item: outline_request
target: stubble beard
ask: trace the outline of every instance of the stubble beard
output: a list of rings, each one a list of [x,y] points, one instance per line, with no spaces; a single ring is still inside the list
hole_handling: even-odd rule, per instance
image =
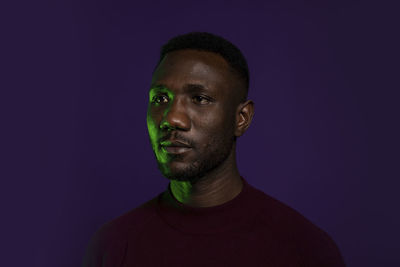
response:
[[[158,167],[161,172],[163,176],[170,180],[183,181],[187,181],[193,184],[197,183],[202,178],[206,175],[214,170],[223,164],[227,159],[231,153],[233,148],[234,139],[230,140],[215,140],[207,145],[204,150],[198,158],[198,159],[190,163],[186,166],[182,168],[176,169],[171,169],[157,161]],[[174,155],[171,160],[176,160],[180,161],[182,157],[179,155]],[[214,149],[219,148],[221,149]]]

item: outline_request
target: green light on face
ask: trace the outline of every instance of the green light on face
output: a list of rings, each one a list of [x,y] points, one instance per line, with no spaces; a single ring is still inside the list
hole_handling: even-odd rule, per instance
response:
[[[150,89],[149,96],[149,101],[147,113],[147,123],[148,131],[152,147],[159,167],[162,174],[170,179],[170,186],[172,193],[177,200],[182,203],[190,196],[193,187],[191,181],[178,181],[173,179],[172,172],[169,165],[170,157],[166,151],[162,147],[161,149],[159,141],[162,136],[160,127],[162,123],[165,123],[164,119],[167,115],[171,107],[174,97],[173,93],[164,87],[155,87]],[[164,145],[168,144],[168,141],[164,141]]]
[[[147,123],[148,131],[152,147],[162,172],[164,175],[170,173],[170,170],[167,165],[169,158],[168,154],[164,149],[160,148],[159,139],[161,137],[160,130],[160,125],[164,118],[167,114],[170,107],[169,103],[172,103],[173,99],[173,94],[166,88],[155,87],[150,89],[149,96],[149,102],[147,114]],[[156,119],[162,111],[162,119],[158,120]]]

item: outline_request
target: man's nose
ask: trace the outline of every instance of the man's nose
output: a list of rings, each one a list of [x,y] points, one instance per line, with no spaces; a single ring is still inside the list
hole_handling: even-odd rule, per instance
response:
[[[162,122],[161,121],[160,128],[162,129],[166,129],[170,130],[175,129],[186,131],[190,129],[190,122],[191,124],[189,117],[187,113],[186,106],[184,102],[184,99],[177,97],[175,97],[172,101],[169,106],[165,111]]]

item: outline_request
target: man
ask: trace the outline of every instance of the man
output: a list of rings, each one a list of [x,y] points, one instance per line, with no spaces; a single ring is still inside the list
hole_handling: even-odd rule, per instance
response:
[[[88,247],[83,266],[87,267],[146,266],[333,266],[345,266],[337,246],[328,235],[297,212],[252,186],[239,174],[236,163],[236,140],[249,128],[254,112],[254,102],[247,99],[249,80],[247,63],[239,49],[223,38],[207,33],[195,32],[175,37],[162,47],[160,59],[154,71],[150,87],[147,122],[150,140],[160,171],[170,181],[167,189],[156,197],[137,208],[102,226],[93,237]]]

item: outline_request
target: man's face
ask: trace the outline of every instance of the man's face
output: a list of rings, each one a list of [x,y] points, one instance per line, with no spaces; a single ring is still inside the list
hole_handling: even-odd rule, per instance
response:
[[[195,182],[205,174],[225,161],[233,151],[235,123],[235,110],[238,103],[238,98],[233,87],[237,81],[228,64],[222,57],[215,53],[192,50],[180,50],[168,53],[160,63],[154,73],[149,94],[149,101],[147,115],[147,122],[150,140],[157,160],[159,169],[166,178],[181,181],[188,181]]]

